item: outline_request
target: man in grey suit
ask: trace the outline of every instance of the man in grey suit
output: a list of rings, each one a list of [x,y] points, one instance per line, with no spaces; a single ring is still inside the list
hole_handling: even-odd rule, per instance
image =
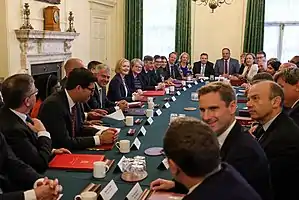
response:
[[[236,59],[230,57],[230,49],[226,48],[223,48],[222,51],[222,59],[218,59],[215,64],[214,70],[215,72],[215,76],[219,76],[221,75],[227,78],[230,75],[238,74],[240,66],[239,61]]]

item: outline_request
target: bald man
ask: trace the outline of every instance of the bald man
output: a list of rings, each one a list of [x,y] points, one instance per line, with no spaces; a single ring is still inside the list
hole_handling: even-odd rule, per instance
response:
[[[66,72],[66,76],[60,81],[61,86],[64,88],[67,80],[67,78],[70,72],[77,68],[81,68],[85,67],[83,61],[81,59],[75,58],[69,58],[71,59],[67,60],[64,66],[65,72]]]
[[[282,110],[284,99],[283,89],[276,83],[272,81],[262,81],[251,86],[248,92],[248,99],[247,106],[252,119],[259,122],[260,126],[254,134],[257,136],[258,141],[265,152],[268,158],[270,166],[271,179],[274,193],[274,200],[299,199],[299,192],[298,187],[293,183],[299,179],[299,128],[292,119],[289,118]]]

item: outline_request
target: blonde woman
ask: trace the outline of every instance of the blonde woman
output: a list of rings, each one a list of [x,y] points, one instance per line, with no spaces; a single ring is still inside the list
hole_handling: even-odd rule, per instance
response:
[[[185,78],[189,75],[192,74],[191,70],[191,65],[189,65],[190,57],[188,53],[184,52],[179,56],[179,69],[181,72],[182,77]]]
[[[123,58],[118,61],[116,65],[115,70],[116,75],[112,78],[111,82],[110,82],[107,96],[110,101],[116,101],[125,100],[129,102],[136,101],[134,100],[138,100],[141,98],[139,94],[135,93],[132,93],[128,86],[127,82],[125,77],[129,74],[130,68],[130,63],[127,59]]]

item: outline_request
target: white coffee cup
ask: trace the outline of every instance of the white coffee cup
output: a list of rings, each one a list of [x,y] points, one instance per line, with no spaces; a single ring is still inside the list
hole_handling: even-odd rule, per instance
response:
[[[105,162],[101,161],[97,161],[93,163],[93,176],[96,178],[104,178],[109,169],[109,167]]]
[[[119,142],[115,142],[117,143],[115,144],[117,148],[118,148],[121,153],[129,153],[130,151],[130,140],[120,140]]]
[[[146,117],[149,117],[147,118],[152,117],[153,117],[154,112],[153,109],[147,109],[146,112]]]
[[[126,126],[133,126],[134,124],[134,120],[133,116],[126,116],[125,121]]]
[[[148,103],[151,102],[153,102],[153,97],[148,97],[147,99]]]
[[[76,195],[74,199],[77,200],[97,200],[97,193],[92,191],[85,191],[87,192],[83,192],[79,195]]]
[[[175,87],[174,86],[170,86],[170,88],[169,86],[170,92],[174,92],[175,91]]]
[[[154,102],[148,102],[148,109],[154,109]]]
[[[186,86],[186,81],[181,81],[182,85],[185,86]]]
[[[168,88],[169,87],[165,88],[165,93],[168,94],[169,94],[170,89]]]

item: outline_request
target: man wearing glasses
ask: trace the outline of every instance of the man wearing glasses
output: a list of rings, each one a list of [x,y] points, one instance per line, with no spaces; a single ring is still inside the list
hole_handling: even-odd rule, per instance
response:
[[[2,85],[2,94],[5,105],[0,115],[0,129],[9,145],[10,145],[16,156],[36,170],[37,172],[42,173],[48,168],[48,163],[51,159],[53,154],[70,153],[67,149],[52,149],[52,143],[50,133],[45,128],[43,124],[37,119],[32,119],[28,116],[36,101],[36,96],[38,92],[34,84],[34,79],[29,74],[17,74],[7,78]]]
[[[117,138],[116,130],[110,129],[102,132],[92,128],[83,126],[83,110],[79,103],[86,103],[95,90],[95,83],[97,80],[91,72],[83,67],[79,69],[75,69],[69,74],[65,89],[52,95],[43,102],[40,109],[39,117],[47,129],[51,134],[53,147],[56,148],[64,147],[70,149],[84,149],[102,144],[113,143]]]
[[[256,54],[257,62],[259,70],[258,72],[260,73],[261,72],[265,72],[267,69],[267,64],[266,53],[263,51],[261,51]]]

